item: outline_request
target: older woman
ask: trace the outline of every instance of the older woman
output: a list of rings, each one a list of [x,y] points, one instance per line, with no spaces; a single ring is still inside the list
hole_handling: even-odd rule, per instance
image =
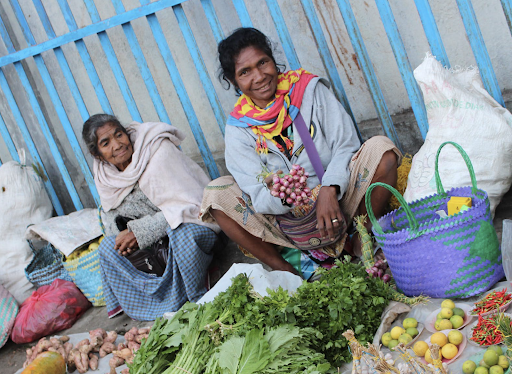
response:
[[[206,291],[206,282],[207,269],[212,259],[212,248],[217,238],[218,226],[197,220],[204,187],[210,180],[199,166],[177,148],[184,137],[180,131],[171,125],[160,123],[133,123],[124,128],[116,117],[108,114],[97,114],[90,117],[84,124],[82,133],[83,139],[94,159],[94,178],[103,208],[102,220],[105,226],[106,236],[99,248],[103,286],[109,318],[124,310],[132,318],[139,320],[153,320],[166,312],[178,310],[186,301],[197,301]],[[168,258],[165,270],[161,277],[139,271],[125,256],[147,248],[165,236],[169,238]],[[119,227],[120,217],[127,228]]]
[[[329,89],[328,82],[302,69],[282,73],[276,64],[268,38],[258,30],[251,28],[239,28],[218,45],[222,79],[233,86],[240,96],[228,120],[225,135],[225,152],[226,166],[233,177],[222,177],[212,182],[206,189],[202,207],[202,219],[207,222],[216,221],[225,233],[253,256],[275,269],[301,273],[306,279],[317,265],[343,254],[344,240],[328,243],[323,249],[291,255],[289,249],[295,247],[276,224],[276,216],[290,212],[293,208],[280,198],[272,196],[268,188],[257,179],[263,167],[275,173],[281,171],[288,172],[294,164],[299,164],[309,173],[308,186],[312,190],[320,183],[297,129],[296,117],[300,111],[317,150],[324,173],[316,200],[317,224],[324,238],[334,238],[344,218],[350,223],[354,216],[366,213],[364,195],[370,183],[378,181],[396,185],[398,164],[401,157],[400,152],[388,138],[381,136],[372,138],[361,145],[350,117]],[[372,206],[377,217],[383,213],[390,195],[386,189],[376,189],[372,196]],[[352,242],[355,255],[361,255],[358,237],[354,236]]]

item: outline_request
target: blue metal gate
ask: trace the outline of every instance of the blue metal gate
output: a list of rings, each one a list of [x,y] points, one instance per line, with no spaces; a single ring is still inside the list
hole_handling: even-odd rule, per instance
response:
[[[189,0],[190,7],[203,11],[202,17],[187,15],[182,0],[142,0],[127,11],[122,0],[111,0],[115,15],[102,18],[94,0],[10,0],[1,11],[0,34],[6,52],[0,58],[0,128],[1,137],[12,159],[18,160],[18,151],[22,146],[27,148],[34,162],[47,177],[46,187],[57,214],[61,215],[73,208],[77,210],[99,202],[89,164],[77,135],[81,125],[91,114],[91,108],[108,113],[115,113],[113,92],[120,96],[131,118],[142,122],[141,109],[151,102],[158,120],[171,124],[177,109],[168,103],[168,96],[176,96],[206,168],[213,179],[221,174],[209,143],[222,141],[226,118],[225,111],[232,103],[219,87],[205,61],[216,57],[204,55],[198,45],[198,39],[206,37],[217,43],[237,25],[252,26],[255,15],[251,15],[244,0]],[[258,0],[260,6],[267,7],[289,66],[292,70],[302,66],[297,53],[297,40],[291,34],[286,20],[290,10],[303,12],[323,66],[335,94],[356,122],[332,53],[332,40],[327,37],[318,12],[319,0]],[[401,142],[393,122],[349,0],[325,0],[324,4],[335,5],[339,11],[384,132],[400,146]],[[428,126],[425,106],[388,0],[374,0],[404,85],[422,137],[426,136]],[[501,105],[505,104],[470,0],[455,0],[486,89]],[[199,118],[206,107],[194,105],[187,87],[187,72],[181,72],[176,61],[181,58],[185,47],[202,87],[200,95],[205,97],[218,129],[204,129]],[[446,67],[450,64],[428,0],[414,0],[431,51]],[[228,4],[233,7],[239,19],[226,26],[220,20],[218,12]],[[165,69],[155,70],[156,62],[147,58],[148,52],[143,50],[146,43],[156,45]],[[501,0],[501,5],[511,31],[512,0]],[[170,25],[163,21],[173,14],[180,36],[163,29]],[[123,67],[124,59],[131,54],[137,68],[135,73]],[[128,82],[132,74],[140,75],[145,87],[135,87]],[[119,55],[119,33],[124,34],[126,55]],[[143,37],[133,29],[137,22],[145,22]],[[136,95],[140,89],[146,89],[149,100],[137,99]],[[105,83],[104,70],[112,77],[116,87]],[[55,26],[64,27],[57,20],[64,20],[67,32],[56,33]],[[13,37],[17,31],[24,36],[16,48]],[[169,78],[173,89],[160,83]],[[66,159],[65,152],[73,154],[76,160]],[[48,155],[41,155],[41,148],[49,149]],[[198,23],[199,18],[208,21],[203,25]],[[57,173],[48,173],[49,168],[55,169]],[[92,37],[99,47],[90,42]],[[215,45],[208,50],[215,51]]]

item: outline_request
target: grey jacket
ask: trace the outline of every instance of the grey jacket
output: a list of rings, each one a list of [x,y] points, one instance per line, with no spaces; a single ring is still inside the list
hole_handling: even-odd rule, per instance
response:
[[[340,189],[339,200],[346,190],[349,182],[350,174],[348,167],[351,158],[361,146],[352,120],[328,87],[328,82],[322,79],[313,78],[306,88],[300,110],[306,124],[310,124],[310,132],[325,171],[322,182],[324,186],[338,185]],[[265,214],[283,214],[289,212],[291,208],[283,204],[279,198],[273,197],[263,183],[257,181],[257,175],[261,173],[263,164],[272,172],[280,170],[286,173],[291,169],[292,164],[300,164],[310,175],[307,186],[314,189],[320,182],[313,168],[298,132],[293,124],[294,145],[292,159],[288,160],[284,154],[271,141],[267,141],[268,149],[268,154],[257,154],[255,148],[257,137],[250,128],[244,128],[232,126],[226,126],[225,137],[226,146],[225,151],[226,166],[242,190],[249,195],[256,211]]]
[[[169,226],[162,211],[151,202],[141,190],[137,183],[131,192],[118,207],[107,212],[102,212],[102,219],[107,236],[120,234],[115,222],[117,216],[127,217],[132,219],[128,224],[128,229],[133,232],[137,240],[139,248],[145,248],[151,245],[166,234],[166,230]]]

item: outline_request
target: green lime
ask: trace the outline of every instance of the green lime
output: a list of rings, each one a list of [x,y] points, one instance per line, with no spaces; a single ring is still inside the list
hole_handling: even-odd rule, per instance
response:
[[[498,345],[493,345],[486,348],[489,349],[493,350],[499,355],[503,355],[503,353],[502,348]]]
[[[484,367],[488,369],[491,367],[485,363],[483,359],[479,362],[479,366]]]
[[[475,362],[471,360],[468,360],[464,362],[462,368],[464,374],[472,374],[475,372],[476,368],[477,367]]]
[[[490,367],[491,367],[498,364],[499,359],[499,355],[498,354],[495,350],[491,349],[487,349],[484,354],[483,359],[484,362]]]
[[[463,309],[457,307],[453,309],[453,314],[456,315],[460,316],[464,318],[465,317],[465,313]]]
[[[502,367],[498,365],[493,365],[495,366],[491,366],[491,368],[489,370],[489,374],[503,374],[504,372],[503,368]]]
[[[499,358],[498,365],[502,367],[505,370],[509,368],[509,362],[506,356],[504,355],[500,355]]]
[[[410,335],[413,338],[417,336],[418,335],[418,331],[416,327],[411,327],[406,329],[406,333]]]
[[[487,368],[483,366],[478,366],[475,371],[474,374],[489,374],[488,368]]]
[[[398,342],[403,344],[406,345],[412,341],[412,336],[407,333],[403,333],[398,339]]]
[[[399,341],[397,340],[391,340],[388,344],[388,348],[391,349],[392,349],[399,344]]]
[[[390,333],[391,332],[387,332],[382,335],[381,341],[384,346],[388,347],[390,341],[393,340]]]

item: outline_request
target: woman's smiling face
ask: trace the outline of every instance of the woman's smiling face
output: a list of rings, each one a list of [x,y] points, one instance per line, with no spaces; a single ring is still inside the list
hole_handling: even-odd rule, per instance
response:
[[[264,108],[274,99],[278,80],[278,70],[272,58],[259,49],[253,46],[249,46],[241,50],[235,61],[235,82],[242,93],[251,98],[254,103],[260,108]]]
[[[133,147],[128,136],[120,127],[111,123],[107,123],[96,130],[98,152],[101,154],[101,159],[114,165],[122,172],[131,162],[133,151]]]

